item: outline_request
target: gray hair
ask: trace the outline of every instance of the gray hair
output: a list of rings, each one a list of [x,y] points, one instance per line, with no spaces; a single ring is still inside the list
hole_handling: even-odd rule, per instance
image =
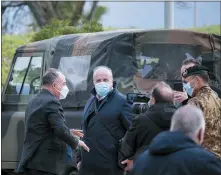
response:
[[[113,77],[113,75],[112,71],[109,67],[105,66],[101,65],[103,66],[98,66],[94,68],[93,73],[93,78],[95,73],[95,72],[100,69],[104,69],[107,70],[107,71],[109,75],[109,76]]]
[[[59,76],[63,74],[62,73],[58,71],[59,70],[53,68],[49,68],[45,73],[42,78],[42,85],[44,86],[48,86],[52,85]]]
[[[205,130],[205,122],[203,112],[198,108],[192,105],[186,105],[186,106],[179,108],[174,114],[172,118],[170,130],[173,131],[180,131],[184,133],[186,135],[192,138],[201,128],[204,130]]]

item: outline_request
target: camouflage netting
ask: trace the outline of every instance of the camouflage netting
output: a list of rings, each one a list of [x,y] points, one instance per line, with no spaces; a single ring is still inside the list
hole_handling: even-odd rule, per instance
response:
[[[66,35],[34,43],[20,47],[17,51],[44,52],[45,65],[44,69],[51,67],[58,68],[64,73],[67,78],[68,86],[71,91],[66,99],[63,103],[64,107],[72,107],[83,106],[90,95],[90,91],[93,87],[92,74],[93,69],[99,65],[106,65],[112,69],[114,77],[118,84],[118,88],[121,92],[125,93],[134,91],[139,92],[150,90],[158,81],[163,80],[168,81],[173,88],[173,82],[180,81],[180,67],[183,60],[189,55],[195,58],[202,56],[202,64],[206,65],[219,79],[221,76],[221,36],[213,35],[183,30],[154,30],[150,31],[144,30],[130,29],[132,30],[121,30],[95,33]],[[211,83],[220,88],[220,85],[215,78]]]

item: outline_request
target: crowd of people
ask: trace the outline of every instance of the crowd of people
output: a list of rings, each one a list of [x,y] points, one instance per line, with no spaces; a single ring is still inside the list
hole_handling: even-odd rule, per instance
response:
[[[126,97],[117,91],[113,76],[111,69],[105,66],[99,66],[94,69],[93,76],[94,89],[84,108],[82,116],[82,130],[69,129],[66,125],[62,106],[59,100],[65,99],[69,91],[63,74],[57,70],[52,68],[48,69],[42,78],[42,85],[41,92],[30,101],[27,108],[25,118],[25,137],[21,159],[19,164],[15,171],[18,173],[22,172],[28,175],[70,175],[70,168],[73,174],[86,175],[164,175],[168,174],[173,175],[221,175],[221,107],[220,90],[209,86],[209,70],[205,67],[201,65],[194,59],[188,59],[183,62],[181,69],[181,73],[183,85],[183,92],[173,90],[166,82],[158,82],[153,88],[150,94],[149,107],[146,112],[136,115],[132,113],[132,104],[126,100]]]

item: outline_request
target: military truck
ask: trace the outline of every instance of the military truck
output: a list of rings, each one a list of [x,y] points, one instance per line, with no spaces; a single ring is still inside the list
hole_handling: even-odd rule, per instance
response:
[[[218,80],[221,76],[221,36],[190,31],[182,30],[145,30],[132,29],[128,30],[121,30],[92,33],[74,34],[61,36],[25,45],[20,47],[16,50],[9,74],[4,88],[2,94],[2,115],[1,119],[2,125],[2,171],[5,174],[11,174],[18,163],[20,159],[24,137],[24,119],[26,106],[32,97],[37,94],[40,90],[42,76],[48,68],[58,68],[66,77],[67,81],[67,85],[70,91],[66,99],[61,101],[63,106],[68,127],[73,128],[80,128],[82,111],[87,100],[90,96],[90,92],[93,87],[92,74],[95,67],[101,65],[106,65],[112,69],[114,78],[117,83],[117,89],[124,94],[131,92],[137,92],[142,93],[149,90],[159,81],[167,81],[173,89],[177,83],[181,83],[180,70],[181,63],[186,57],[201,58],[202,64],[207,66],[218,78],[213,80],[213,85],[220,89],[220,82]]]

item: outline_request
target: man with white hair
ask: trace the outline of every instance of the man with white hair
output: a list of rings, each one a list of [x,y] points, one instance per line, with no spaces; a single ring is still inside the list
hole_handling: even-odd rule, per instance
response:
[[[149,149],[139,156],[135,163],[133,171],[133,175],[144,175],[149,174],[160,175],[164,174],[177,175],[221,175],[221,160],[217,158],[214,154],[206,150],[200,146],[203,142],[205,129],[205,122],[204,117],[202,111],[198,108],[194,106],[190,105],[186,105],[186,106],[179,108],[175,113],[172,118],[170,131],[161,133],[155,137],[150,145]]]
[[[119,175],[123,174],[123,170],[119,167],[117,162],[118,144],[119,140],[124,136],[130,125],[132,117],[132,110],[131,105],[127,102],[126,97],[118,92],[115,88],[115,82],[113,81],[113,77],[111,69],[107,67],[103,66],[99,66],[94,69],[93,77],[94,87],[92,91],[92,96],[87,102],[83,114],[82,123],[82,127],[84,135],[83,139],[90,149],[90,152],[87,152],[81,149],[81,154],[78,158],[78,166],[80,170],[80,175],[97,175],[101,174],[110,175]]]

